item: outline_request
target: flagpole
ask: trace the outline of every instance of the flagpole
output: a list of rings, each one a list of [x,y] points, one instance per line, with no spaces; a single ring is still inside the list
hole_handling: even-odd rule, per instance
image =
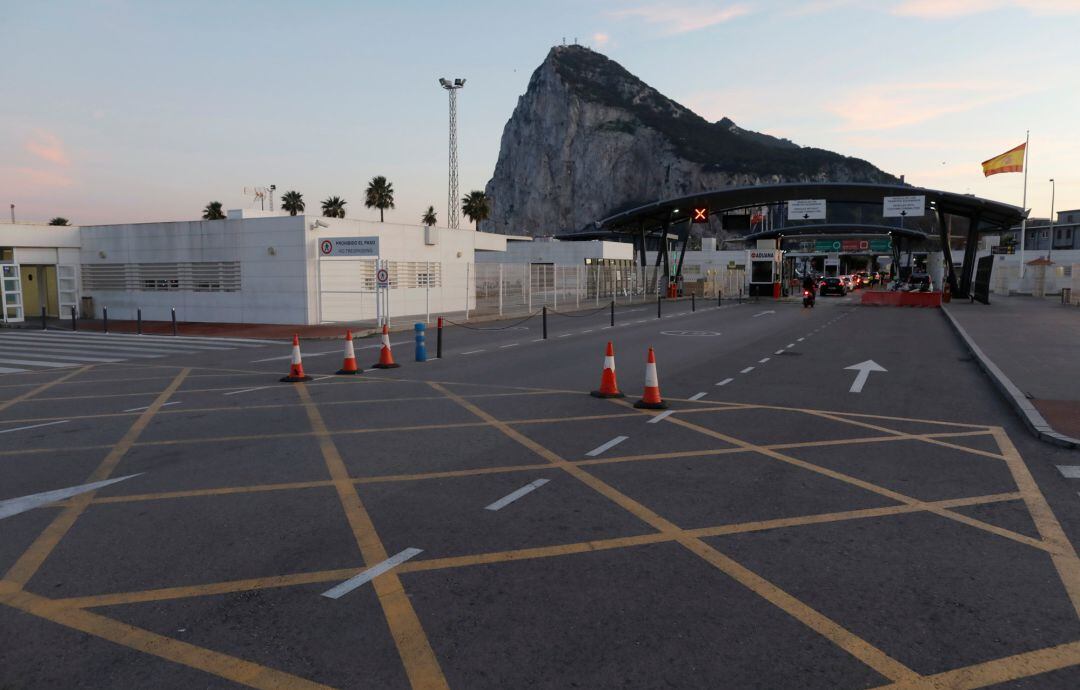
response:
[[[1028,149],[1030,130],[1026,130],[1024,154],[1024,182],[1022,208],[1026,211],[1027,180],[1028,178]],[[1019,278],[1022,282],[1024,275],[1024,253],[1026,234],[1026,212],[1021,224],[1020,251],[1020,257]]]

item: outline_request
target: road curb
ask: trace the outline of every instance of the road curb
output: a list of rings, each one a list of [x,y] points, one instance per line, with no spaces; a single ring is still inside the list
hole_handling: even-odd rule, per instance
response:
[[[999,391],[1019,415],[1027,427],[1039,440],[1062,447],[1073,449],[1080,449],[1080,439],[1069,437],[1054,430],[1024,394],[982,350],[943,304],[941,310],[954,330],[975,358],[981,368],[991,379]]]

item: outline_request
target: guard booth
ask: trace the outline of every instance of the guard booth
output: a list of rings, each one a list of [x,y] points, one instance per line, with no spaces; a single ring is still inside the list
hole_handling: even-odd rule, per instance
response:
[[[750,266],[749,284],[748,295],[753,296],[780,297],[780,287],[782,279],[782,263],[783,251],[775,249],[766,250],[760,249],[748,250],[748,262]]]

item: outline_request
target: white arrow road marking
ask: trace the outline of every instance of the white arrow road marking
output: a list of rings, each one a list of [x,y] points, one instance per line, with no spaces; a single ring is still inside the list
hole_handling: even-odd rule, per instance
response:
[[[333,599],[337,599],[341,597],[367,582],[399,565],[421,553],[422,549],[410,547],[387,559],[367,569],[355,576],[322,593],[322,596]]]
[[[135,477],[140,474],[134,474],[117,478],[51,491],[0,501],[0,519],[10,517],[35,508],[91,491]]]
[[[760,316],[771,314],[775,314],[775,311],[770,310],[768,311],[764,311],[753,315],[752,318],[756,318]]]
[[[493,511],[497,511],[549,482],[549,479],[538,479],[491,504],[485,507],[486,510]]]
[[[4,434],[24,430],[32,429],[47,426],[68,423],[69,420],[63,420],[61,421],[56,421],[14,428],[0,430],[0,434]]]
[[[626,436],[618,436],[585,454],[590,457],[594,457],[599,455],[629,438]]]
[[[872,360],[867,361],[846,367],[845,370],[854,370],[858,371],[849,391],[852,393],[860,393],[862,390],[869,376],[870,372],[886,372],[888,371]]]

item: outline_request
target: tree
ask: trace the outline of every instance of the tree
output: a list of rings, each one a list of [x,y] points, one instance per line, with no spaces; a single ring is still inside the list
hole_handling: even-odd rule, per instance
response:
[[[431,227],[437,225],[437,218],[435,210],[433,206],[429,206],[422,216],[421,221],[425,226]]]
[[[219,201],[212,201],[205,206],[202,216],[203,220],[221,220],[226,218],[226,217],[222,210],[222,203]]]
[[[69,220],[63,217],[55,217],[49,221],[48,225],[53,226],[69,226],[70,224]]]
[[[305,204],[302,197],[302,194],[294,190],[285,193],[281,198],[281,206],[282,210],[288,211],[292,217],[305,210]]]
[[[394,191],[391,183],[387,181],[385,177],[380,175],[372,178],[367,187],[365,197],[365,206],[368,208],[377,208],[380,212],[380,222],[384,222],[384,210],[395,208],[394,203]]]
[[[478,190],[470,191],[462,200],[462,212],[471,220],[476,224],[477,231],[479,231],[479,222],[490,217],[490,205],[489,200],[484,191]]]
[[[346,201],[337,196],[332,196],[322,202],[322,213],[324,217],[335,218],[345,218],[345,211]]]

